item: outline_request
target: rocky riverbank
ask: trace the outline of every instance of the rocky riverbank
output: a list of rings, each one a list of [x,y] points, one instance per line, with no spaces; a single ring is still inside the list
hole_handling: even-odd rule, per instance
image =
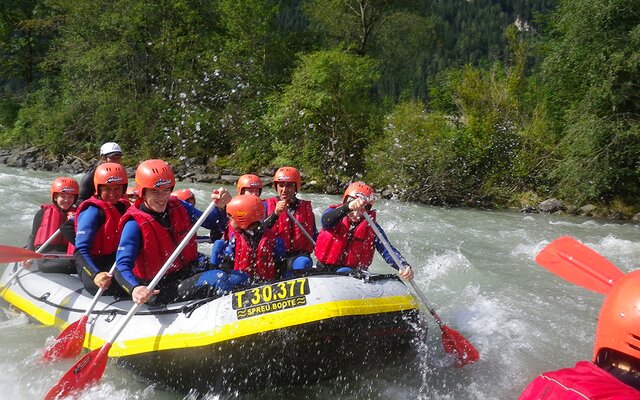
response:
[[[53,157],[35,146],[29,148],[7,149],[0,149],[0,163],[11,167],[58,172],[64,175],[70,175],[81,174],[98,162],[98,158],[83,159],[74,155]],[[632,214],[612,209],[596,204],[587,204],[579,206],[565,204],[560,199],[551,198],[540,202],[532,201],[521,201],[517,208],[524,213],[563,213],[572,215],[624,221],[629,220],[640,223],[640,213]],[[213,173],[207,172],[206,166],[198,164],[193,159],[186,159],[176,163],[171,163],[178,181],[207,183],[227,185],[234,185],[242,172],[222,169]],[[319,187],[315,181],[308,181],[303,178],[303,190],[310,192],[322,192],[332,194],[340,194],[343,188],[331,187]],[[266,169],[258,173],[265,185],[270,184],[275,170]],[[391,198],[395,194],[390,190],[382,190],[381,195],[385,198]],[[128,175],[133,177],[135,173],[135,167],[127,167]]]

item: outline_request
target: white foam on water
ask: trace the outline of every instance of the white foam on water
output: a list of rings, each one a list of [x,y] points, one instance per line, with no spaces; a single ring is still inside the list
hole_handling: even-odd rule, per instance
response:
[[[0,332],[17,327],[18,326],[23,326],[28,324],[29,320],[27,316],[23,314],[19,314],[19,315],[5,321],[0,322]]]
[[[445,251],[444,253],[439,254],[435,254],[427,258],[426,264],[424,266],[421,271],[422,276],[417,278],[422,282],[426,279],[430,284],[440,282],[440,279],[452,273],[459,274],[466,272],[471,267],[471,263],[463,253],[458,249]]]
[[[510,252],[511,256],[516,257],[522,257],[527,259],[534,260],[536,256],[544,247],[550,243],[548,240],[544,240],[534,243],[521,243],[515,246]]]
[[[563,220],[555,221],[557,220],[549,220],[549,224],[552,225],[558,226],[575,227],[592,227],[601,226],[602,224],[594,220],[587,220],[582,222],[578,222]]]

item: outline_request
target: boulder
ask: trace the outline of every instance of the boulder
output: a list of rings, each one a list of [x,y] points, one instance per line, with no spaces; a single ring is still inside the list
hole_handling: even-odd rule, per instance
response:
[[[592,204],[588,204],[586,205],[581,207],[577,210],[577,214],[579,215],[586,216],[592,216],[594,212],[597,208],[598,207]]]
[[[218,181],[219,180],[219,176],[214,174],[195,174],[189,178],[192,182],[213,183]]]
[[[559,200],[555,198],[545,200],[537,205],[537,209],[541,212],[548,213],[553,213],[559,211],[564,210],[564,206],[562,202]]]

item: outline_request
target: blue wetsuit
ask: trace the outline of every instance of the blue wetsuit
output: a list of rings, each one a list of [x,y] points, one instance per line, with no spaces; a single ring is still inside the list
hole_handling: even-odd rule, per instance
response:
[[[126,222],[122,231],[116,257],[116,263],[117,269],[116,278],[120,284],[126,288],[130,294],[135,287],[149,283],[140,281],[133,272],[134,265],[142,243],[142,234],[136,221],[132,219]],[[227,222],[226,214],[218,208],[214,208],[210,215],[203,222],[202,227],[214,231],[222,231],[226,228]],[[193,224],[196,222],[203,213],[189,203],[181,200],[182,204],[186,209]],[[185,279],[194,276],[198,273],[198,268],[194,266],[194,268],[185,269],[185,272],[179,271],[173,274]],[[155,216],[160,216],[163,214],[150,212],[146,209],[144,210]],[[201,280],[195,279],[194,286],[201,286],[196,283]],[[214,271],[206,271],[199,274],[209,274]],[[171,221],[163,221],[167,224]]]

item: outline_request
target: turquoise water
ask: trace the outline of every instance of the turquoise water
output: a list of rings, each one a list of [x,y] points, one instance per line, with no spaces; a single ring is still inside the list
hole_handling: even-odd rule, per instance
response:
[[[566,216],[526,215],[515,212],[440,208],[385,200],[376,203],[379,221],[393,243],[414,267],[417,283],[446,324],[463,334],[480,351],[481,361],[461,369],[454,368],[442,349],[439,329],[429,316],[430,334],[426,342],[418,344],[418,356],[393,365],[368,365],[350,375],[305,387],[292,387],[247,394],[219,396],[213,393],[179,393],[163,390],[160,384],[143,381],[126,369],[109,364],[101,383],[84,395],[82,399],[224,399],[229,398],[258,399],[304,398],[309,399],[515,399],[528,382],[541,372],[573,365],[576,361],[590,358],[597,315],[602,298],[598,295],[564,282],[536,265],[532,259],[551,240],[563,235],[574,236],[606,257],[624,271],[635,270],[640,258],[640,226],[630,223],[619,223]],[[74,362],[41,365],[37,360],[45,342],[56,336],[58,331],[32,322],[0,300],[0,397],[15,400],[40,398]],[[33,216],[41,203],[48,201],[50,183],[55,174],[0,167],[0,244],[23,246],[30,231]],[[329,204],[340,201],[338,196],[303,194],[299,196],[312,201],[317,218]],[[178,188],[194,188],[200,208],[204,209],[213,185],[180,183]],[[371,270],[388,273],[393,271],[377,255]],[[268,189],[264,196],[274,194]]]

